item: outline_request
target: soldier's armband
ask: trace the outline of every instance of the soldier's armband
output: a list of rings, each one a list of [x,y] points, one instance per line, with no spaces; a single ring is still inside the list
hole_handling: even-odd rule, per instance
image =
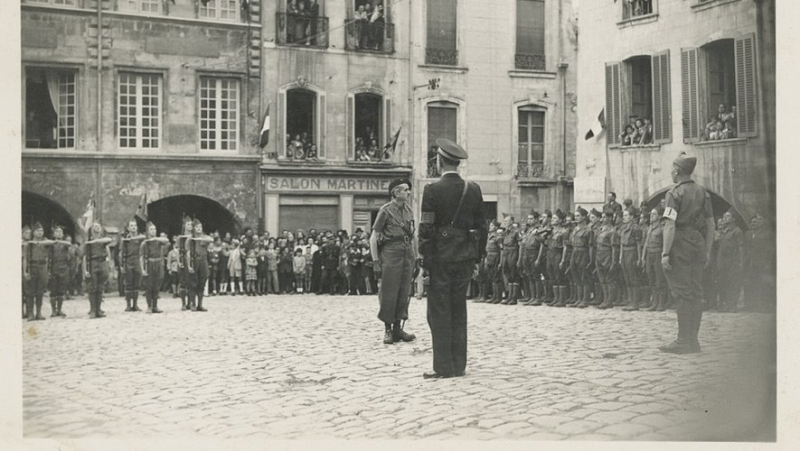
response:
[[[420,224],[434,224],[435,220],[435,212],[422,212],[420,222]]]
[[[673,221],[677,219],[677,211],[670,207],[666,207],[663,216],[665,218],[673,220]]]

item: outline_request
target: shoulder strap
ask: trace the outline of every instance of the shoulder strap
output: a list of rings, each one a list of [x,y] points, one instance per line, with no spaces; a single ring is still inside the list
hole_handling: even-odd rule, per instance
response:
[[[454,215],[450,223],[450,227],[453,227],[456,220],[457,219],[460,212],[467,192],[468,186],[468,181],[464,179],[464,185],[462,193]]]

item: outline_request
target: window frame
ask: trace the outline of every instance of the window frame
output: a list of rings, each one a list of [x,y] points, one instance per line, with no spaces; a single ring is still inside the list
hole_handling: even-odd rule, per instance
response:
[[[24,0],[23,4],[24,3],[30,5],[47,5],[56,7],[79,8],[83,8],[82,0]],[[73,2],[70,4],[64,3],[66,2]]]
[[[431,2],[425,2],[425,51],[424,64],[428,65],[452,67],[457,67],[461,59],[459,41],[460,36],[459,29],[459,16],[460,2],[457,0],[439,0],[440,2],[445,1],[452,1],[454,4],[453,8],[454,12],[454,26],[453,49],[446,49],[431,46],[429,29],[430,15],[430,8]],[[442,52],[453,51],[453,60],[452,64],[445,62],[439,62],[429,54],[431,50],[436,50]]]
[[[355,132],[356,120],[356,97],[362,95],[371,95],[380,98],[379,125],[379,147],[383,148],[392,137],[391,122],[392,99],[383,90],[365,87],[349,92],[346,98],[346,141],[347,151],[346,158],[348,162],[356,162],[356,153],[355,142],[357,137]]]
[[[547,70],[547,46],[548,42],[547,35],[547,4],[546,0],[516,0],[515,3],[516,8],[515,13],[515,62],[514,66],[515,70],[528,70],[532,71],[543,72]],[[542,55],[520,53],[519,42],[520,44],[520,10],[519,6],[521,2],[527,2],[537,2],[542,3],[542,8],[544,27],[543,25],[541,38],[542,44]],[[533,68],[524,67],[520,63],[523,57],[528,55],[532,56],[534,61]],[[541,56],[542,61],[540,67],[536,67],[536,56]]]
[[[627,23],[634,22],[651,18],[658,16],[658,0],[649,0],[651,3],[651,12],[646,14],[642,14],[634,16],[626,17],[626,6],[627,0],[621,0],[620,3],[620,19],[619,23]],[[641,1],[648,1],[646,0],[638,0]],[[630,0],[635,1],[637,0]]]
[[[47,150],[76,149],[79,138],[80,125],[80,106],[81,70],[77,67],[42,64],[37,64],[24,64],[23,85],[22,90],[23,94],[22,105],[23,112],[21,120],[22,124],[22,133],[23,149],[43,149]],[[56,148],[27,147],[27,129],[26,120],[28,111],[27,106],[27,71],[31,69],[36,69],[44,71],[53,71],[58,74],[67,73],[73,75],[74,93],[73,91],[74,102],[73,106],[74,110],[73,119],[73,145],[62,147],[58,144],[61,138],[59,114],[61,112],[56,111],[57,123],[57,127]],[[61,84],[59,81],[59,104],[61,96]]]
[[[278,132],[275,141],[277,147],[276,152],[277,159],[280,161],[309,161],[289,159],[286,156],[286,150],[287,144],[285,138],[288,128],[287,126],[288,110],[287,96],[290,90],[299,89],[309,91],[315,94],[315,108],[314,129],[315,143],[317,147],[317,152],[316,161],[323,161],[327,159],[327,149],[326,143],[327,139],[326,106],[326,92],[318,87],[304,81],[289,84],[280,88],[278,92],[278,116],[277,120],[278,128]]]
[[[516,171],[516,177],[525,179],[536,178],[547,178],[547,152],[549,135],[548,128],[548,109],[546,106],[533,103],[526,103],[519,105],[515,105],[515,140],[516,145],[514,158]],[[532,134],[533,126],[527,127],[528,139],[524,144],[521,140],[520,130],[523,126],[521,116],[525,113],[540,113],[542,116],[542,139],[541,143],[532,141]],[[529,170],[539,164],[543,167],[538,175],[533,171],[531,175],[519,176],[519,169],[524,164]],[[542,148],[542,156],[541,160],[533,160],[533,155],[532,144],[541,144]],[[519,157],[520,149],[521,145],[528,145],[527,154],[528,158],[525,162],[521,161]]]
[[[205,5],[201,2],[197,2],[197,18],[203,20],[230,22],[238,22],[242,20],[241,6],[240,2],[233,0],[211,0]],[[219,1],[226,2],[232,2],[233,6],[232,10],[223,9]],[[225,18],[221,17],[223,11],[231,11],[232,17]],[[203,11],[208,11],[213,9],[214,15],[212,16],[203,16]],[[213,7],[209,6],[213,4]]]
[[[206,73],[199,73],[197,79],[197,104],[198,148],[201,153],[213,153],[217,152],[228,153],[239,153],[242,149],[241,135],[242,131],[243,91],[241,77],[230,75]],[[218,106],[214,109],[216,116],[215,121],[217,125],[215,128],[216,138],[214,139],[215,147],[214,149],[207,148],[203,150],[203,141],[202,134],[203,132],[202,123],[204,119],[202,116],[203,109],[202,105],[203,99],[202,94],[203,86],[203,82],[213,80],[214,84],[215,100]],[[223,100],[221,86],[224,81],[235,83],[235,94],[236,104],[235,108],[226,110],[235,112],[236,118],[233,122],[236,128],[233,131],[234,138],[225,141],[233,143],[234,148],[223,149],[221,145],[223,141],[221,138],[221,132],[226,131],[230,134],[231,130],[225,130],[220,127],[222,109],[219,103]]]
[[[115,103],[115,140],[118,149],[136,151],[162,151],[166,131],[165,122],[166,109],[164,107],[166,84],[166,78],[164,73],[159,71],[141,71],[121,68],[116,74],[115,85],[116,90]],[[158,81],[158,113],[154,116],[150,116],[157,118],[158,144],[156,147],[146,147],[142,146],[142,141],[143,137],[141,133],[142,129],[141,123],[143,118],[141,114],[142,103],[141,96],[142,76],[155,77]],[[137,125],[135,126],[137,131],[135,146],[121,146],[122,132],[121,110],[122,106],[121,97],[121,84],[123,75],[132,75],[136,77],[136,84],[137,88],[136,95],[136,113]]]
[[[158,15],[164,14],[164,8],[163,1],[159,0],[116,0],[116,10],[121,12],[132,13]],[[142,10],[145,3],[156,6],[156,11]],[[136,9],[120,6],[124,4],[127,5],[131,3],[135,3]]]

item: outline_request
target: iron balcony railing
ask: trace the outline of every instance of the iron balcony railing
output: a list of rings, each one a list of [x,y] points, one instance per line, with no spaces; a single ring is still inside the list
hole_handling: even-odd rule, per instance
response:
[[[320,48],[328,48],[328,18],[324,17],[278,12],[277,15],[277,43],[280,45],[287,45],[308,46]]]
[[[435,65],[456,66],[458,62],[458,50],[440,49],[427,47],[426,50],[425,64]]]
[[[545,63],[546,63],[545,55],[522,54],[518,53],[515,56],[515,68],[518,69],[527,70],[544,71],[546,67]]]
[[[346,21],[345,32],[345,37],[346,49],[352,51],[376,52],[381,53],[394,53],[394,24],[380,21],[372,22],[366,20]]]

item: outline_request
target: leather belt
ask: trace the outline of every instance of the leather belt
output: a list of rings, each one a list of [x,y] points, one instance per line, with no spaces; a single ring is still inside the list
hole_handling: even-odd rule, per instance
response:
[[[397,237],[387,238],[384,242],[384,244],[394,243],[398,242],[409,243],[411,242],[411,238],[409,236],[405,235],[401,237]]]

